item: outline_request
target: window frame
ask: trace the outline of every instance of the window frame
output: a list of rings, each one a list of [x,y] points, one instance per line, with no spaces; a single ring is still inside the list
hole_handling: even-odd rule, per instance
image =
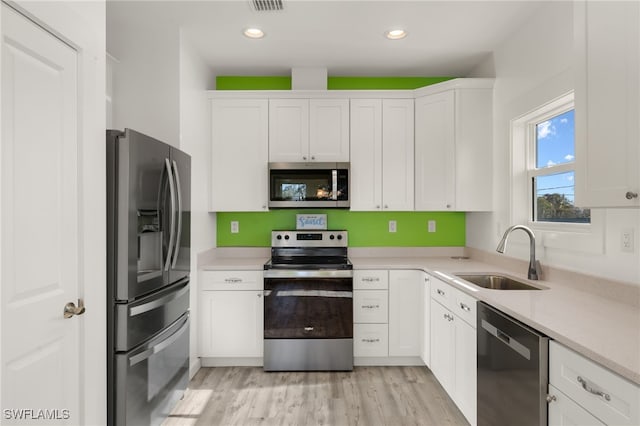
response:
[[[536,124],[540,123],[557,115],[575,108],[574,91],[569,91],[545,103],[530,107],[528,111],[510,120],[510,153],[511,175],[510,187],[511,193],[511,223],[522,223],[527,225],[540,237],[539,241],[544,248],[555,249],[584,253],[604,254],[604,233],[605,213],[604,209],[590,209],[591,217],[591,223],[549,222],[535,221],[533,216],[535,199],[532,182],[532,176],[559,173],[572,170],[575,172],[576,164],[575,159],[571,162],[557,165],[552,168],[535,169],[536,153]]]

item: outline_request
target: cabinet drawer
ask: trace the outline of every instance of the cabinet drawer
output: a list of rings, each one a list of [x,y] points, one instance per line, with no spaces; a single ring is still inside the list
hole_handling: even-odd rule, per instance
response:
[[[476,328],[477,318],[476,316],[477,312],[476,305],[477,301],[471,296],[459,290],[452,288],[453,294],[454,305],[452,310],[454,314],[458,316],[474,328]]]
[[[436,300],[440,303],[447,308],[451,310],[455,302],[454,293],[455,289],[450,286],[439,279],[432,276],[430,280],[431,286],[431,297]]]
[[[263,271],[257,271],[243,270],[241,271],[201,271],[201,276],[200,290],[263,290]]]
[[[388,292],[385,290],[354,290],[353,300],[354,306],[353,313],[354,323],[388,323]]]
[[[388,324],[354,324],[354,356],[359,357],[388,357]]]
[[[549,404],[548,413],[548,422],[549,426],[579,425],[582,426],[605,426],[604,424],[568,397],[551,385],[549,385],[549,394],[556,398]]]
[[[637,386],[600,365],[553,341],[549,345],[549,382],[557,388],[606,424],[625,425],[640,425],[639,409],[640,405],[640,387]]]
[[[388,289],[388,270],[354,270],[353,286],[355,290],[373,289],[380,290]]]

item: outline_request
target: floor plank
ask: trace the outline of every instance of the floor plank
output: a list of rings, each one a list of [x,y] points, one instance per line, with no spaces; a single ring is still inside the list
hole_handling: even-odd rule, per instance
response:
[[[259,367],[217,367],[213,368],[202,368],[191,381],[183,399],[179,402],[162,426],[218,425],[261,426],[307,425],[320,426],[402,426],[406,425],[435,426],[464,426],[469,424],[428,369],[424,367],[355,367],[352,372],[265,372]]]

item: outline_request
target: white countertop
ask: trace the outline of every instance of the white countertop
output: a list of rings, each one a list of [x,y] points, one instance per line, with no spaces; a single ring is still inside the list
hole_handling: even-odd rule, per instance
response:
[[[510,291],[484,289],[472,285],[466,286],[458,284],[453,279],[448,279],[453,273],[468,272],[500,272],[526,281],[526,269],[520,274],[505,270],[489,263],[466,259],[453,259],[449,257],[354,257],[349,255],[355,269],[422,269],[477,299],[485,302],[624,377],[640,386],[640,307],[635,303],[627,303],[582,290],[574,286],[543,280],[532,282],[549,289],[528,291],[524,290]],[[258,256],[213,258],[201,263],[200,270],[260,270],[269,257],[260,252]],[[434,274],[438,271],[445,275]]]

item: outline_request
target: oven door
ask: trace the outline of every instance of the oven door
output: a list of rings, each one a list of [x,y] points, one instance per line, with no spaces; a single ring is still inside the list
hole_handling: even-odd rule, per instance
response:
[[[352,271],[266,271],[264,282],[264,339],[349,339],[353,337],[353,284]]]

